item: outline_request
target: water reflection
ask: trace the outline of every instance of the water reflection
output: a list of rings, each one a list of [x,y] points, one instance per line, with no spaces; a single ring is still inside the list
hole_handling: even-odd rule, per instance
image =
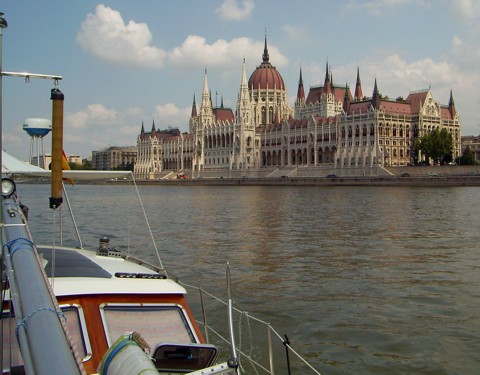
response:
[[[479,188],[311,187],[149,187],[139,188],[166,267],[190,284],[202,285],[218,294],[225,295],[224,266],[227,259],[232,267],[236,303],[287,333],[295,347],[307,354],[322,372],[327,374],[362,373],[476,374],[480,359],[480,320],[478,313],[480,290],[479,231],[475,223],[480,215]],[[80,186],[71,189],[71,199],[76,208],[79,226],[87,237],[85,243],[96,246],[99,235],[107,234],[114,238],[116,245],[130,249],[137,247],[146,252],[149,238],[140,220],[141,210],[134,202],[135,194],[123,186]],[[47,197],[44,202],[47,219],[40,215],[32,195],[42,192],[48,197],[48,187],[23,185],[19,189],[30,211],[35,236],[51,236]],[[145,253],[154,262],[156,256]]]

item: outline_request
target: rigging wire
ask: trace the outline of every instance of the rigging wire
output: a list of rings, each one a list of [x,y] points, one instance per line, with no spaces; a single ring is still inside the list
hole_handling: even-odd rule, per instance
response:
[[[152,241],[157,257],[160,267],[165,273],[168,276],[166,269],[163,266],[159,251],[156,244],[150,224],[140,195],[137,184],[136,183],[135,178],[133,173],[131,173],[132,178],[135,188],[143,213],[148,229],[149,233],[151,237]]]

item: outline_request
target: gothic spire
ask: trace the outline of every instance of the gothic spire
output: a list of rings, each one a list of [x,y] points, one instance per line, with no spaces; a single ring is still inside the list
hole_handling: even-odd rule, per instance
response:
[[[196,100],[195,95],[194,93],[193,100],[192,109],[191,113],[191,117],[197,117],[197,113]]]
[[[269,55],[267,45],[267,37],[265,32],[265,38],[264,51],[262,56],[263,62],[264,63],[268,63],[269,61]]]
[[[141,133],[142,134],[144,134],[145,130],[144,132],[144,123],[142,120]]]
[[[212,109],[213,111],[213,107],[211,99],[211,94],[208,86],[207,73],[207,69],[205,69],[204,82],[202,94],[202,101],[200,107],[200,115],[205,118],[212,119],[213,114]]]
[[[450,94],[449,105],[448,107],[451,114],[452,118],[456,115],[456,110],[454,101],[453,96],[452,90],[450,90]]]
[[[363,95],[361,83],[359,71],[359,67],[357,67],[357,74],[355,92],[355,99],[356,101],[360,101],[363,97]]]
[[[298,87],[297,94],[297,100],[300,99],[305,99],[304,87],[303,82],[302,74],[302,70],[300,67],[300,75]]]
[[[204,80],[202,96],[203,99],[203,96],[207,96],[208,98],[209,92],[208,83],[207,74],[207,70],[205,67]]]
[[[152,124],[152,128],[151,132],[154,133],[156,131],[155,127],[155,123],[153,118]]]
[[[375,77],[374,90],[372,96],[371,103],[372,101],[372,106],[377,109],[381,108],[380,107],[381,97],[379,91],[378,92],[377,81]]]
[[[246,88],[248,89],[247,77],[246,76],[245,57],[243,60],[242,71],[241,88]]]
[[[345,91],[343,102],[343,109],[346,114],[348,113],[350,105],[350,92],[348,84],[346,82]]]
[[[331,93],[331,89],[330,72],[328,61],[326,63],[326,69],[324,87],[324,91],[326,94],[330,94]]]

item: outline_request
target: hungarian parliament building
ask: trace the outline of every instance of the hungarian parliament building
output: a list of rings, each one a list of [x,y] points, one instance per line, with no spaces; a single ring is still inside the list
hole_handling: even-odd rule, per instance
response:
[[[213,107],[206,70],[201,99],[198,107],[194,96],[188,132],[182,133],[177,129],[159,130],[153,122],[150,130],[145,130],[143,123],[137,139],[137,156],[134,170],[136,178],[149,180],[163,178],[169,175],[185,175],[195,178],[203,177],[278,176],[314,173],[318,176],[331,173],[342,175],[360,174],[365,175],[376,174],[381,167],[412,165],[422,161],[422,155],[414,150],[416,140],[435,129],[446,129],[452,134],[454,147],[452,157],[457,158],[461,152],[461,127],[451,91],[448,105],[443,105],[436,101],[430,89],[412,92],[405,98],[392,99],[380,94],[376,79],[371,97],[364,96],[358,67],[356,74],[356,82],[353,95],[348,85],[334,85],[332,71],[327,63],[323,85],[311,86],[306,96],[301,71],[293,109],[288,103],[287,89],[280,73],[270,62],[266,39],[261,63],[248,78],[244,61],[235,112],[223,106],[223,99],[220,107]]]

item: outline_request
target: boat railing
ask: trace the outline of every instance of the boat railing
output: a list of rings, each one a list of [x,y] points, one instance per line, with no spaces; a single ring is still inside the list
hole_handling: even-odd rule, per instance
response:
[[[235,332],[236,341],[235,345],[239,367],[241,374],[287,374],[296,373],[321,375],[321,373],[317,370],[292,347],[287,335],[282,335],[273,328],[271,324],[233,306],[233,325]],[[227,316],[228,304],[229,303],[201,288],[178,281],[186,290],[195,292],[189,293],[189,304],[197,318],[202,317],[196,321],[203,331],[206,341],[219,347],[220,351],[219,361],[227,361],[231,355],[231,344],[229,338],[229,329]],[[209,321],[215,321],[215,326],[210,325]]]

